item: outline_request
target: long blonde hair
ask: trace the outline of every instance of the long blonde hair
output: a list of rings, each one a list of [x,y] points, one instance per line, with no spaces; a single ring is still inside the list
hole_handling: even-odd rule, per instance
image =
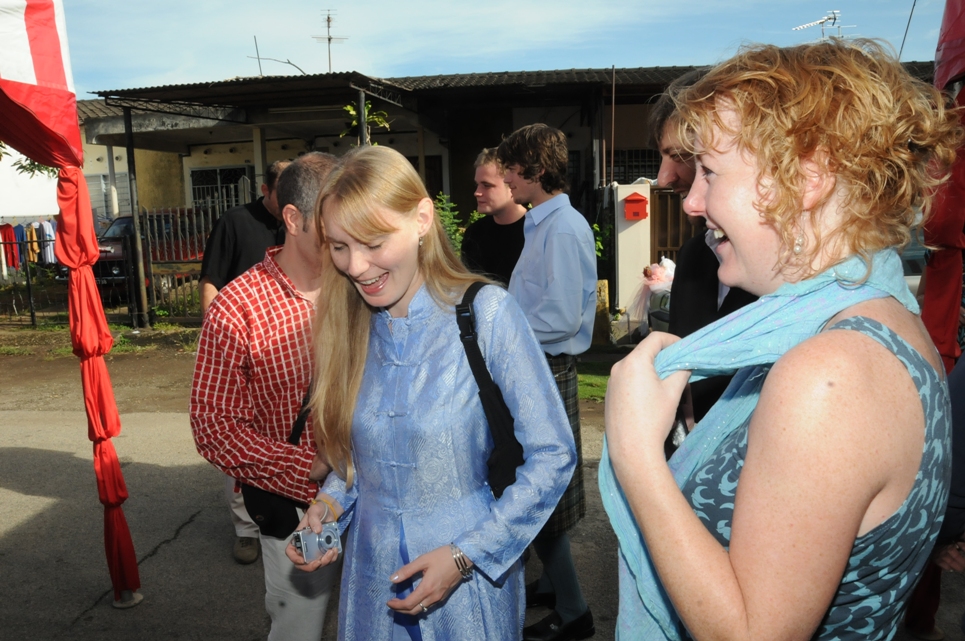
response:
[[[409,161],[398,152],[381,145],[356,148],[344,156],[330,174],[319,195],[314,219],[322,245],[322,279],[315,326],[315,385],[311,401],[315,423],[314,432],[316,446],[333,470],[351,486],[354,478],[351,450],[352,421],[367,355],[371,315],[377,311],[367,305],[350,279],[334,267],[325,230],[324,215],[361,242],[365,243],[396,230],[376,210],[384,207],[405,217],[416,217],[419,203],[429,197],[425,187]],[[419,251],[419,269],[429,293],[440,306],[453,307],[470,284],[483,278],[467,271],[453,249],[436,215]]]

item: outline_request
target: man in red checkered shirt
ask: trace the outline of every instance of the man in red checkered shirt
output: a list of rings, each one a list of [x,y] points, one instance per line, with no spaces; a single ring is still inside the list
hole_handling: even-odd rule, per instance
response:
[[[201,334],[190,402],[191,425],[198,452],[216,467],[245,484],[305,504],[316,496],[318,483],[329,471],[316,452],[309,420],[296,445],[287,442],[311,384],[313,365],[311,329],[320,279],[320,250],[313,220],[315,200],[336,158],[327,154],[313,153],[304,155],[285,169],[278,180],[278,199],[286,230],[285,245],[269,249],[266,258],[223,288],[206,313]],[[266,586],[266,608],[272,620],[269,640],[318,641],[321,637],[328,600],[338,570],[315,573],[298,572],[284,553],[291,532],[270,537],[263,530],[260,535]]]

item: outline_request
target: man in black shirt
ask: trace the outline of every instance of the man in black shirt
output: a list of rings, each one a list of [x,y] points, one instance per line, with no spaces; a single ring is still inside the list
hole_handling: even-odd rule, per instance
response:
[[[496,157],[495,147],[482,150],[475,163],[475,173],[477,210],[487,216],[470,225],[465,232],[461,249],[462,261],[471,271],[489,276],[506,286],[522,251],[524,243],[523,225],[526,208],[515,203],[510,189],[503,179],[504,172]]]
[[[224,213],[216,223],[207,241],[202,261],[200,286],[202,313],[206,312],[219,290],[253,266],[263,261],[268,248],[284,243],[284,227],[278,207],[276,188],[278,178],[290,161],[275,161],[266,169],[265,182],[261,187],[263,196],[254,202],[233,208]],[[241,564],[254,564],[260,553],[259,530],[245,508],[239,484],[232,477],[225,475],[225,491],[236,535],[232,553],[234,559]]]
[[[200,286],[202,312],[205,312],[221,288],[248,269],[264,259],[267,248],[282,244],[284,240],[284,231],[277,205],[275,189],[278,176],[290,161],[276,161],[266,169],[265,184],[261,185],[262,196],[257,201],[233,208],[224,213],[216,223],[207,241],[202,262]]]

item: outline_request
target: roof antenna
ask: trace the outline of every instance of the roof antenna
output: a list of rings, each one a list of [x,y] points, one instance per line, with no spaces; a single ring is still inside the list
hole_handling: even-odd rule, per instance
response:
[[[257,36],[253,36],[256,50],[256,56],[258,61],[259,71],[259,76],[263,76],[262,68],[261,64],[261,60],[258,48],[257,40]]]
[[[336,10],[326,9],[326,22],[327,36],[312,36],[317,42],[327,41],[328,55],[328,73],[332,73],[331,48],[332,44],[339,44],[349,38],[345,37],[331,36],[331,27],[333,20],[333,13],[336,13]]]
[[[305,71],[302,68],[290,61],[290,59],[283,60],[266,57],[263,59],[289,65],[294,67],[300,71],[303,75],[307,75]],[[257,37],[254,35],[254,39],[256,51],[256,57],[247,56],[250,58],[257,58],[259,69],[259,77],[263,77],[262,67],[260,55],[257,42]]]
[[[816,21],[808,23],[792,28],[795,31],[802,30],[814,26],[821,25],[821,40],[825,40],[829,37],[825,34],[826,27],[837,27],[837,38],[843,38],[842,28],[853,28],[857,25],[844,25],[840,24],[840,10],[830,10],[826,16]]]

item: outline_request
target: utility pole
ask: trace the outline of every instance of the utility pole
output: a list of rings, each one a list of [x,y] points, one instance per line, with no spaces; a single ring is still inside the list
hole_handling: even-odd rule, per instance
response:
[[[328,56],[328,73],[332,73],[332,69],[331,48],[332,44],[339,44],[349,38],[345,37],[331,36],[331,28],[333,21],[333,16],[334,10],[328,9],[326,10],[326,36],[312,36],[317,42],[327,42]]]

